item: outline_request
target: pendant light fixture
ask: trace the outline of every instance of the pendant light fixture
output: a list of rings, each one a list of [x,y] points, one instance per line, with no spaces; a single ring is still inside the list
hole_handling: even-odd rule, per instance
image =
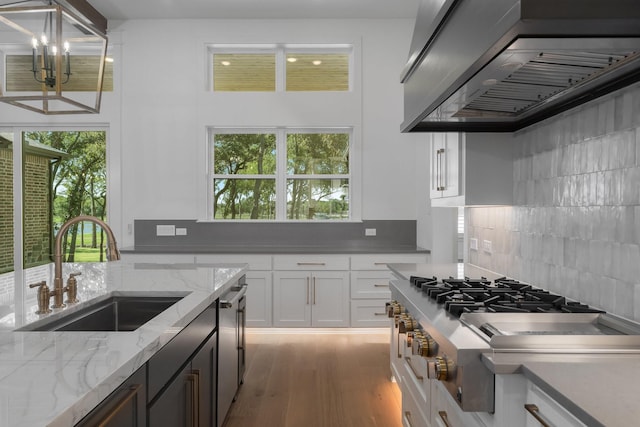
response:
[[[0,55],[4,69],[0,71],[0,101],[43,114],[78,114],[99,112],[104,78],[107,43],[106,29],[107,21],[85,0],[53,0],[39,1],[27,0],[0,5]]]

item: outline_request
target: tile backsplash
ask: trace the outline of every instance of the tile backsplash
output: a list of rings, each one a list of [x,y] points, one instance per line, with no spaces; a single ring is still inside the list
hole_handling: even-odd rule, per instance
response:
[[[466,238],[491,241],[491,251],[466,249],[466,258],[469,262],[560,293],[618,315],[640,321],[640,83],[520,131],[514,135],[514,207],[466,207]]]

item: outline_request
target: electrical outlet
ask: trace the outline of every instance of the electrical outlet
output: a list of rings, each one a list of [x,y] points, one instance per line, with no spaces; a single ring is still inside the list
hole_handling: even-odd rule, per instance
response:
[[[175,231],[175,235],[178,236],[186,236],[187,234],[187,228],[176,228]]]
[[[476,238],[470,238],[469,241],[469,249],[477,251],[478,249],[478,239]]]
[[[365,231],[365,236],[376,236],[377,230],[378,229],[372,228],[366,228]]]
[[[175,231],[175,225],[157,225],[156,228],[156,236],[175,236],[176,232]]]
[[[487,253],[492,253],[492,242],[488,240],[483,240],[483,251]]]

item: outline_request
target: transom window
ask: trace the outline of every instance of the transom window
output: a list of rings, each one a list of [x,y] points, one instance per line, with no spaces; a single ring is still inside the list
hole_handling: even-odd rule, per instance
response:
[[[266,92],[335,91],[349,91],[351,83],[350,73],[352,58],[352,47],[348,45],[250,45],[215,45],[210,48],[212,65],[212,87],[214,92]]]
[[[333,129],[217,129],[210,129],[210,218],[217,220],[295,220],[303,221],[322,220],[330,221],[350,219],[349,187],[351,178],[350,171],[350,159],[352,131],[345,128]]]

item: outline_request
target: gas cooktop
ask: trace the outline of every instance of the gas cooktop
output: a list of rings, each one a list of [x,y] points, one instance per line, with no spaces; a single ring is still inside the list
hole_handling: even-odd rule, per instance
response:
[[[410,283],[424,292],[439,304],[443,304],[444,309],[459,318],[463,313],[495,313],[499,312],[522,313],[604,313],[603,311],[579,302],[570,300],[565,297],[534,286],[504,277],[491,281],[483,277],[458,279],[450,277],[439,280],[435,277],[426,277],[410,276]]]

